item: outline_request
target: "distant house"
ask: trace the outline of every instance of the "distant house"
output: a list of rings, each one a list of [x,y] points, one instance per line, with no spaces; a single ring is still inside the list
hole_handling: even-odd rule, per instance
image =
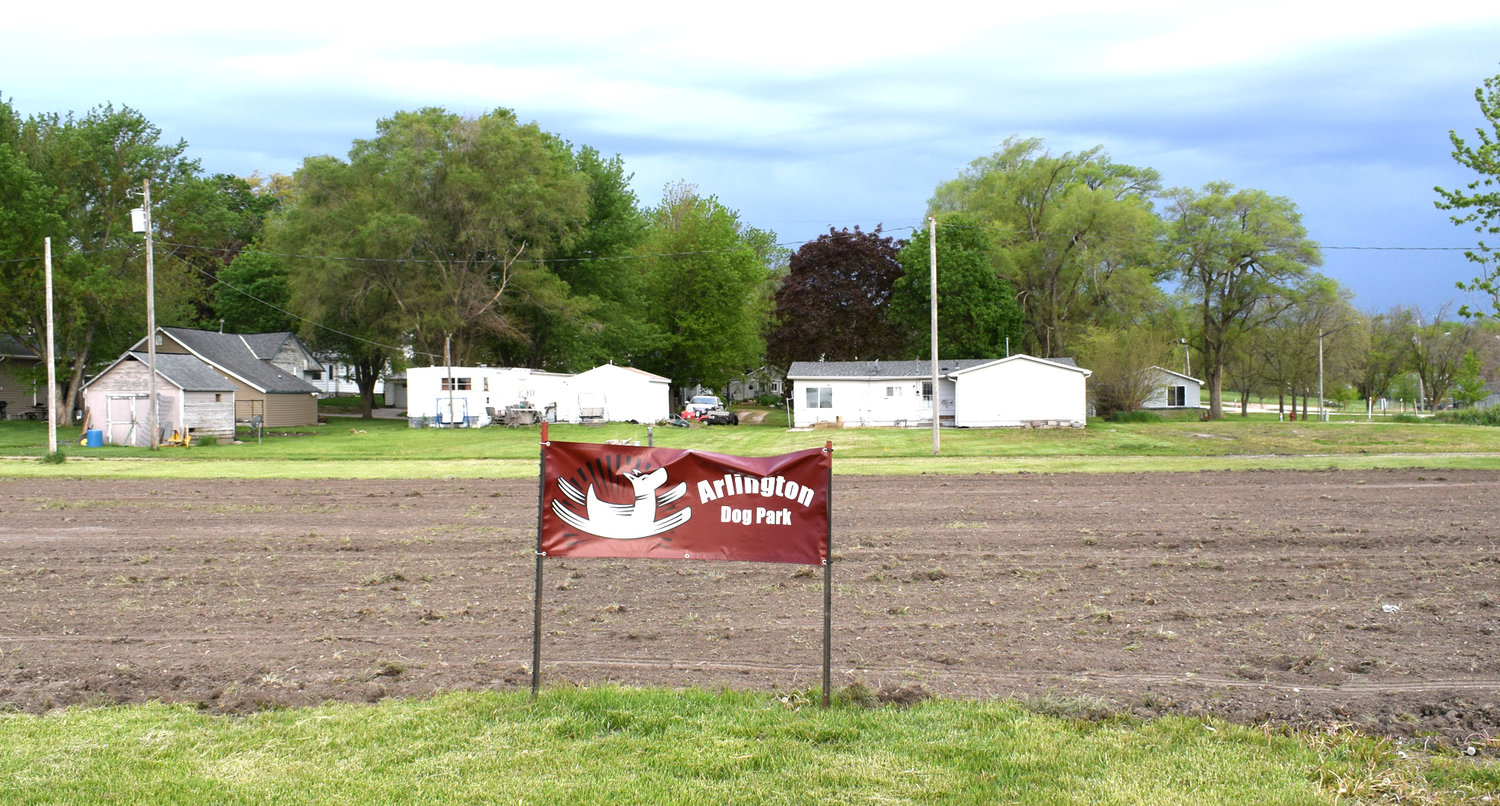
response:
[[[1157,366],[1153,366],[1148,369],[1156,374],[1156,378],[1151,395],[1142,403],[1142,409],[1161,410],[1202,409],[1201,396],[1202,380]]]
[[[235,384],[206,363],[189,354],[160,352],[156,357],[159,442],[176,433],[195,437],[209,436],[228,441],[235,436]],[[126,353],[87,383],[84,388],[86,427],[101,430],[105,443],[117,445],[150,446],[151,437],[149,356],[144,351]]]
[[[1083,426],[1087,419],[1086,380],[1091,371],[1077,367],[1070,359],[1043,359],[1020,354],[998,359],[960,359],[940,361],[937,393],[939,423],[961,427]],[[933,392],[931,361],[865,362],[794,362],[787,373],[793,388],[793,420],[795,428],[830,422],[853,426],[906,426],[931,425]]]
[[[256,334],[233,334],[183,328],[157,328],[157,354],[191,354],[235,384],[234,413],[236,419],[246,420],[255,415],[262,416],[264,427],[273,428],[309,425],[317,422],[317,388],[302,377],[311,367],[320,365],[312,354],[290,333]],[[130,351],[145,354],[146,344],[143,338]]]
[[[10,336],[0,334],[0,419],[14,419],[33,414],[46,407],[45,378],[39,384],[35,380],[35,373],[39,368],[45,372],[42,360],[33,349]]]
[[[728,382],[725,391],[725,396],[729,402],[752,401],[764,395],[775,395],[780,398],[783,394],[783,380],[785,373],[779,368],[771,366],[762,366]]]

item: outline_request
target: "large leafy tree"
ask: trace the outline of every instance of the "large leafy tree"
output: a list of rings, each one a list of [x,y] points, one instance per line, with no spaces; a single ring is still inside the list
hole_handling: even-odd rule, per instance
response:
[[[1020,347],[1024,318],[1011,285],[997,274],[990,260],[989,239],[985,231],[961,215],[944,216],[937,227],[938,352],[942,358],[994,358],[1006,355],[1006,346]],[[921,230],[900,250],[898,258],[904,270],[893,289],[892,318],[908,337],[907,355],[930,357],[931,237],[927,230]]]
[[[1495,245],[1484,240],[1488,236],[1500,235],[1500,75],[1485,79],[1475,91],[1475,97],[1488,128],[1476,128],[1477,144],[1471,144],[1452,130],[1449,134],[1453,147],[1452,157],[1461,165],[1475,172],[1479,177],[1461,189],[1449,190],[1434,188],[1439,196],[1436,207],[1453,213],[1451,219],[1455,225],[1471,226],[1479,238],[1476,248],[1467,252],[1468,259],[1479,266],[1479,275],[1470,283],[1458,283],[1459,288],[1489,295],[1492,315],[1500,316],[1500,253]],[[1465,307],[1459,310],[1460,315],[1483,314]]]
[[[775,294],[775,324],[767,339],[767,359],[783,368],[798,360],[838,360],[900,358],[908,343],[907,334],[890,320],[890,308],[894,285],[903,271],[898,255],[904,242],[882,235],[880,227],[868,233],[857,228],[834,230],[804,244],[791,257],[788,270]]]
[[[660,205],[650,212],[648,233],[640,248],[649,322],[664,335],[660,347],[642,359],[642,366],[670,378],[679,386],[701,385],[721,391],[730,379],[756,367],[764,354],[763,332],[770,313],[769,297],[776,270],[784,259],[784,250],[775,244],[775,234],[743,224],[738,214],[711,196],[701,196],[691,184],[669,184]]]
[[[167,197],[196,178],[198,163],[185,157],[186,143],[163,143],[161,131],[134,109],[104,105],[81,116],[48,114],[21,121],[9,105],[0,101],[0,167],[7,222],[0,240],[0,293],[7,302],[0,309],[0,329],[32,345],[40,345],[46,322],[41,237],[53,237],[55,342],[58,360],[65,373],[65,400],[75,400],[87,372],[96,361],[109,358],[140,337],[146,325],[143,238],[131,231],[130,210],[141,203],[133,194],[149,178],[156,196]],[[197,286],[189,280],[187,266],[165,253],[156,263],[157,319],[163,323],[191,321]],[[185,213],[168,208],[156,209],[153,223],[160,232],[168,232],[185,220]],[[66,405],[59,409],[60,417],[72,408]]]
[[[1053,156],[1038,139],[1009,138],[996,153],[975,160],[958,178],[939,186],[930,206],[935,213],[965,212],[974,223],[987,227],[995,251],[993,267],[1016,289],[1026,322],[1025,350],[1041,356],[1065,355],[1071,337],[1092,325],[1121,325],[1138,319],[1139,306],[1158,296],[1154,246],[1160,222],[1152,210],[1151,198],[1160,189],[1157,171],[1112,162],[1100,147]]]
[[[646,318],[640,267],[631,258],[647,233],[648,221],[630,184],[631,179],[619,155],[606,159],[594,148],[581,145],[574,154],[575,167],[588,184],[588,216],[581,235],[568,250],[546,266],[560,282],[548,287],[550,296],[520,301],[520,315],[527,319],[528,341],[503,344],[499,359],[502,363],[577,372],[609,361],[627,363],[660,347],[662,335]]]
[[[293,199],[276,236],[279,252],[345,258],[336,271],[343,283],[310,275],[333,270],[331,261],[289,257],[294,307],[310,310],[309,294],[344,293],[352,311],[378,296],[394,309],[390,329],[398,329],[419,356],[465,364],[494,358],[496,342],[526,343],[530,336],[520,300],[534,305],[567,298],[546,260],[565,253],[577,239],[587,216],[588,188],[566,144],[534,123],[522,124],[505,108],[470,119],[441,109],[428,108],[379,121],[375,138],[355,141],[347,162],[329,156],[309,158],[297,173]]]
[[[1198,190],[1179,188],[1168,193],[1170,267],[1178,278],[1182,292],[1194,300],[1199,327],[1194,336],[1205,363],[1204,373],[1210,390],[1210,418],[1221,420],[1224,371],[1229,353],[1244,333],[1272,322],[1292,303],[1291,291],[1321,259],[1317,245],[1308,239],[1294,202],[1253,189],[1237,190],[1228,183],[1214,182]]]

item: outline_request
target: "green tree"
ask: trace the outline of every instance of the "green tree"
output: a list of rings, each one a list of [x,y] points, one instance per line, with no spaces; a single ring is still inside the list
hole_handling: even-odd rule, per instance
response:
[[[0,309],[0,329],[29,343],[40,344],[46,318],[40,236],[53,236],[55,343],[58,361],[65,378],[65,401],[76,400],[87,371],[96,361],[109,358],[140,338],[145,329],[144,238],[131,230],[130,209],[141,203],[133,194],[150,178],[154,193],[168,196],[197,175],[198,163],[185,157],[186,143],[162,143],[160,130],[134,109],[100,106],[82,116],[38,115],[21,122],[9,105],[0,102],[0,170],[6,174],[3,193],[14,229],[4,236],[0,265],[0,289],[7,301]],[[156,264],[157,319],[164,324],[191,321],[197,286],[187,278],[185,265],[165,254]],[[167,208],[152,218],[159,232],[172,230],[180,217]],[[59,418],[66,417],[72,405],[59,407]]]
[[[1075,340],[1080,364],[1091,371],[1088,382],[1096,413],[1101,416],[1139,410],[1161,386],[1162,376],[1156,367],[1167,364],[1171,343],[1159,328],[1144,323],[1122,329],[1097,327],[1084,332]]]
[[[1452,190],[1434,187],[1440,198],[1435,203],[1438,209],[1453,212],[1451,219],[1456,226],[1472,226],[1479,238],[1476,248],[1466,253],[1468,259],[1479,266],[1479,275],[1470,283],[1458,282],[1459,289],[1488,294],[1491,306],[1490,315],[1500,316],[1500,255],[1495,246],[1483,240],[1487,236],[1500,235],[1500,75],[1485,79],[1475,91],[1475,97],[1488,128],[1475,128],[1479,144],[1471,145],[1454,131],[1449,132],[1455,161],[1478,174],[1479,178],[1460,189]],[[1463,305],[1458,312],[1464,316],[1483,315],[1483,311],[1474,311]]]
[[[337,275],[358,274],[358,282],[334,284],[304,275],[333,268],[329,261],[289,257],[294,308],[316,308],[302,297],[312,290],[350,295],[349,311],[362,309],[374,285],[395,312],[399,329],[418,355],[467,364],[492,357],[495,342],[525,342],[530,338],[519,300],[531,305],[566,299],[565,289],[547,267],[549,258],[568,252],[587,221],[588,187],[565,143],[532,123],[522,125],[510,110],[500,109],[470,119],[431,107],[380,120],[375,138],[355,141],[347,163],[332,157],[310,157],[296,174],[296,188],[276,234],[279,252],[346,258]]]
[[[275,332],[293,329],[293,320],[287,309],[289,297],[286,268],[277,256],[252,248],[240,253],[234,261],[217,272],[216,283],[212,288],[212,316],[218,319],[226,332],[252,333]]]
[[[1375,400],[1392,394],[1394,382],[1407,368],[1413,343],[1412,337],[1414,325],[1410,311],[1398,308],[1387,313],[1364,317],[1356,329],[1358,344],[1364,348],[1355,352],[1352,370],[1353,384],[1358,394],[1366,400],[1367,406],[1373,409]]]
[[[1024,350],[1040,356],[1066,355],[1071,336],[1092,325],[1112,326],[1137,321],[1142,307],[1160,298],[1154,249],[1161,222],[1152,210],[1151,197],[1159,191],[1158,172],[1112,162],[1100,147],[1055,156],[1045,150],[1040,139],[1009,138],[998,152],[975,160],[958,178],[939,186],[929,208],[935,213],[964,212],[992,237],[993,268],[1017,290],[1027,329]]]
[[[1290,303],[1290,291],[1321,259],[1316,243],[1308,239],[1294,203],[1284,197],[1275,197],[1255,189],[1235,190],[1231,184],[1218,182],[1205,185],[1201,192],[1181,187],[1168,193],[1170,231],[1167,243],[1173,272],[1177,275],[1182,292],[1195,300],[1199,322],[1196,347],[1203,356],[1210,395],[1210,418],[1223,419],[1223,377],[1228,354],[1244,333],[1274,321]]]
[[[1482,373],[1481,363],[1477,351],[1470,349],[1465,353],[1456,376],[1452,396],[1456,407],[1469,407],[1488,396],[1489,391]]]
[[[764,354],[763,334],[770,312],[769,291],[785,251],[775,244],[775,234],[745,225],[736,213],[711,196],[701,196],[693,186],[681,182],[667,186],[661,204],[649,213],[650,228],[640,248],[649,322],[665,335],[660,348],[642,359],[643,367],[670,378],[678,386],[702,385],[721,391],[729,380],[758,365]]]
[[[1014,352],[1021,352],[1024,318],[1011,285],[997,274],[991,261],[990,242],[986,232],[963,216],[949,215],[938,221],[937,233],[938,351],[942,358],[992,358],[1005,356],[1008,343]],[[909,336],[907,355],[930,358],[931,236],[926,229],[916,232],[897,255],[905,273],[894,282],[891,309],[892,321]]]
[[[588,184],[588,219],[579,238],[568,251],[546,265],[560,282],[547,297],[520,301],[530,337],[525,341],[506,344],[499,357],[501,363],[577,372],[610,361],[627,364],[660,348],[663,335],[646,319],[643,281],[639,264],[631,258],[647,234],[648,222],[630,185],[630,178],[619,155],[605,159],[592,147],[582,146],[574,153],[575,168]]]
[[[1415,326],[1411,332],[1412,348],[1410,355],[1410,368],[1420,381],[1422,394],[1427,410],[1435,410],[1454,388],[1466,354],[1472,349],[1474,331],[1461,323],[1446,320],[1450,309],[1445,305],[1433,316],[1424,320],[1420,313],[1414,313]]]

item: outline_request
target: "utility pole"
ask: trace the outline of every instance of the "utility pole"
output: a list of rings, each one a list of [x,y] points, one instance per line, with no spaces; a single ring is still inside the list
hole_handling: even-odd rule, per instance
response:
[[[1327,422],[1327,413],[1324,406],[1324,332],[1320,327],[1318,341],[1319,381],[1318,392],[1319,390],[1319,407],[1320,421]]]
[[[937,225],[935,216],[929,216],[930,252],[930,343],[932,386],[932,450],[934,455],[940,454],[940,409],[939,404],[940,390],[938,344],[937,269]]]
[[[148,368],[149,374],[148,392],[149,396],[150,446],[153,451],[160,450],[160,421],[157,396],[156,333],[154,298],[154,266],[152,220],[152,208],[149,178],[143,180],[144,220],[146,243],[146,267]]]
[[[45,301],[46,305],[46,339],[47,385],[48,445],[49,457],[57,454],[57,425],[58,403],[56,391],[56,378],[54,344],[53,287],[51,240],[50,236],[44,238]]]

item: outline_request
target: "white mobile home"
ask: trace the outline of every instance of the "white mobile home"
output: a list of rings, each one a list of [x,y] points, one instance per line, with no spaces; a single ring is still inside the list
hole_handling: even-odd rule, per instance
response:
[[[628,367],[605,365],[574,375],[521,368],[467,367],[410,367],[405,373],[407,419],[414,425],[456,425],[479,426],[501,419],[507,406],[525,405],[535,410],[542,419],[555,422],[620,421],[654,422],[670,415],[670,380]]]
[[[1091,372],[1074,366],[1069,359],[1046,360],[1023,355],[1000,359],[957,359],[940,361],[937,388],[939,423],[962,427],[1053,425],[1080,426],[1086,421],[1086,379]],[[794,427],[807,427],[816,423],[837,422],[851,426],[914,426],[931,424],[933,387],[931,361],[866,362],[794,362],[787,375],[793,385]]]

